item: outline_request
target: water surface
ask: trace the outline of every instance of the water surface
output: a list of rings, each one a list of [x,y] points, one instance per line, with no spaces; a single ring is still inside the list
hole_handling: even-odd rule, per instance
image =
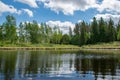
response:
[[[50,51],[0,51],[0,80],[120,80],[120,55],[118,52],[117,54],[107,53],[101,54],[103,53],[88,53],[79,51],[73,52],[68,52]]]

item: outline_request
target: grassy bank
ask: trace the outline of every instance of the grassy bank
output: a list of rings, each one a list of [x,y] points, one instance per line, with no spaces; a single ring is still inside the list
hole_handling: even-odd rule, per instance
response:
[[[5,43],[1,45],[0,50],[80,50],[81,48],[81,47],[73,45],[69,45],[57,44],[36,44],[26,43],[14,44],[6,43],[8,44]]]
[[[50,47],[61,48],[65,47],[64,48],[68,47],[71,48],[78,48],[80,47],[75,45],[71,45],[57,44],[44,44],[46,43],[42,44],[37,44],[25,43],[13,44],[7,43],[9,44],[0,44],[0,47],[34,47],[32,48],[37,47]]]
[[[116,42],[105,43],[101,43],[89,45],[86,45],[82,46],[82,49],[120,49],[120,42],[116,41]]]
[[[22,50],[20,49],[25,50],[94,50],[92,49],[97,50],[95,49],[104,50],[102,49],[111,50],[117,50],[115,49],[120,50],[120,42],[115,41],[117,42],[103,43],[93,44],[89,45],[85,45],[80,47],[75,45],[70,45],[56,44],[38,44],[24,43],[14,44],[6,43],[2,44],[4,43],[0,44],[0,47],[1,45],[0,50],[20,50],[18,49]]]

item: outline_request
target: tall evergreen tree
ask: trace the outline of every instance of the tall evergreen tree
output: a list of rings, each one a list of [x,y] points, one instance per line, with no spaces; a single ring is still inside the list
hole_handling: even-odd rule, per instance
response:
[[[76,35],[80,35],[80,23],[77,23],[75,26],[74,31],[75,36]]]
[[[108,41],[115,41],[116,39],[116,34],[114,24],[113,19],[112,21],[111,17],[108,23],[108,24],[107,37]]]
[[[117,26],[116,25],[117,33],[119,31],[120,27],[120,21],[119,19]]]
[[[93,21],[91,24],[91,43],[95,43],[99,41],[99,29],[97,21],[95,17],[94,16]]]
[[[105,42],[106,40],[106,30],[105,27],[106,29],[105,23],[102,17],[101,17],[99,21],[99,42]]]
[[[72,28],[70,26],[69,28],[69,33],[70,39],[73,35]]]
[[[120,42],[120,19],[117,25],[117,40],[119,40]]]
[[[75,25],[74,32],[74,36],[72,38],[71,43],[76,45],[80,45],[80,33],[81,35],[80,30],[80,23],[76,23]]]
[[[4,40],[3,39],[3,29],[1,25],[0,26],[0,41]]]
[[[117,40],[120,41],[120,28],[117,33]]]
[[[80,41],[80,45],[85,45],[86,44],[88,39],[87,26],[84,21],[82,23],[81,21],[81,26],[80,33],[81,31]]]

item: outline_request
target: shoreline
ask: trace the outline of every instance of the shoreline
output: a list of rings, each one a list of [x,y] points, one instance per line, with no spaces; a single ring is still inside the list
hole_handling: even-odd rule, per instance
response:
[[[105,47],[101,48],[91,48],[77,47],[0,47],[0,50],[120,50],[120,47],[113,47],[115,48],[111,47],[113,48],[107,47],[103,48]]]
[[[101,48],[83,48],[81,49],[93,50],[120,50],[120,47],[105,47]]]
[[[0,47],[0,50],[81,50],[81,48],[80,47],[76,48],[68,47]]]
[[[0,51],[80,51],[88,53],[92,52],[93,53],[120,53],[120,48],[84,48],[80,47],[74,48],[70,47],[72,48],[68,47],[58,47],[60,48],[56,47],[0,47]]]

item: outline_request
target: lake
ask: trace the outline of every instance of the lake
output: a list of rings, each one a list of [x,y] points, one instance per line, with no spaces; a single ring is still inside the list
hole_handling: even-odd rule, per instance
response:
[[[120,53],[114,54],[116,53],[98,53],[75,51],[68,52],[67,50],[66,52],[60,51],[0,51],[0,80],[120,80]]]

